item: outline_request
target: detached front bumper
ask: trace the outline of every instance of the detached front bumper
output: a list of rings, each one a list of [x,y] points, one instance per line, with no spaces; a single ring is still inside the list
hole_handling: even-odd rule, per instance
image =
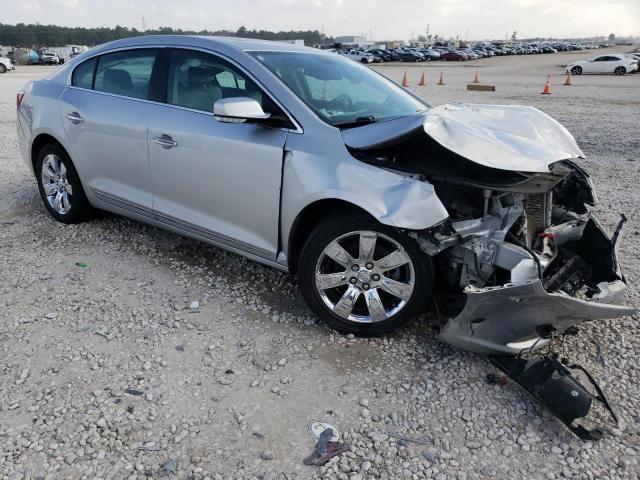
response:
[[[479,289],[468,288],[465,292],[467,296],[467,303],[460,314],[446,323],[439,335],[439,340],[466,350],[489,355],[519,354],[523,351],[532,351],[545,345],[549,340],[545,336],[553,331],[561,332],[586,320],[610,319],[634,314],[636,310],[628,307],[578,299],[563,293],[547,293],[538,278],[519,285],[509,285]],[[615,301],[625,287],[624,281],[618,280],[607,284],[607,290],[598,299],[603,302]]]
[[[592,272],[588,294],[570,295],[559,289],[548,293],[542,281],[550,288],[561,275],[556,268],[550,277],[533,278],[521,282],[482,288],[470,286],[465,289],[466,303],[462,311],[444,325],[439,334],[439,340],[463,349],[487,355],[516,355],[523,352],[536,350],[548,343],[552,333],[562,333],[568,328],[589,320],[608,319],[631,315],[636,312],[634,308],[616,305],[622,298],[626,284],[617,262],[616,247],[620,227],[611,239],[593,218],[578,227],[574,223],[551,228],[559,238],[566,237],[562,247],[571,249],[572,253],[584,260]]]

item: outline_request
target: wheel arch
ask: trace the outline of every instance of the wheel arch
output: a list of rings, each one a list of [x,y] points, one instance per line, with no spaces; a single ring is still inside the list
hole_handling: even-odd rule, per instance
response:
[[[304,207],[298,214],[293,222],[287,242],[287,251],[288,269],[291,274],[295,274],[298,264],[300,253],[305,242],[317,224],[326,217],[341,212],[358,212],[369,216],[375,219],[375,217],[361,207],[348,201],[336,198],[325,198],[311,203]]]
[[[71,155],[69,155],[69,152],[61,142],[57,138],[52,135],[48,133],[39,133],[34,139],[31,145],[30,156],[31,164],[35,175],[36,169],[37,168],[35,163],[37,158],[38,154],[43,147],[48,144],[52,144],[56,145],[67,153],[72,162]]]

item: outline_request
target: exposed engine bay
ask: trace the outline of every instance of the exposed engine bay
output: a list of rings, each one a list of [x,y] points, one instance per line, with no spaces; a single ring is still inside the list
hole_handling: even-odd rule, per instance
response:
[[[587,320],[608,319],[634,314],[635,309],[617,305],[627,284],[617,262],[616,248],[625,219],[624,214],[610,237],[588,210],[597,203],[589,175],[575,163],[583,155],[566,129],[543,113],[527,107],[464,106],[443,106],[433,110],[414,124],[393,125],[363,134],[347,134],[345,141],[353,156],[365,162],[396,171],[431,184],[450,217],[428,229],[407,232],[432,259],[436,268],[435,303],[440,298],[450,299],[440,322],[439,340],[464,349],[492,356],[496,365],[560,418],[575,434],[584,439],[599,439],[600,428],[592,430],[577,426],[574,421],[586,417],[593,401],[606,406],[615,418],[602,392],[587,395],[587,389],[553,356],[527,362],[519,357],[549,344],[553,337],[576,332],[576,326]],[[498,124],[511,121],[517,125],[501,130]]]
[[[419,244],[422,250],[433,258],[436,269],[436,289],[461,293],[459,307],[450,309],[440,331],[440,340],[464,349],[490,355],[513,355],[542,348],[552,336],[587,320],[614,318],[634,313],[634,309],[616,305],[626,285],[616,259],[616,247],[624,220],[624,215],[611,238],[588,211],[596,202],[589,175],[575,163],[576,159],[539,162],[532,171],[517,171],[487,166],[495,163],[481,158],[473,161],[445,147],[429,135],[425,135],[428,117],[406,132],[393,131],[388,140],[365,146],[367,139],[354,137],[344,139],[359,146],[350,148],[352,155],[362,161],[398,171],[431,184],[450,217],[426,230],[408,232]],[[571,150],[566,138],[562,136],[563,150]]]

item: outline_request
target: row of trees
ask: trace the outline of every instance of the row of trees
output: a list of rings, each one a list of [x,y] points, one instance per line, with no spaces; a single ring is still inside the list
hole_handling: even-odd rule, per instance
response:
[[[234,36],[270,40],[284,40],[303,39],[306,45],[312,45],[333,41],[318,31],[286,31],[274,32],[263,30],[250,30],[242,26],[236,32],[222,30],[216,31],[203,30],[199,31],[192,31],[163,27],[153,30],[142,31],[138,29],[118,26],[111,28],[106,27],[92,28],[66,27],[53,25],[25,24],[21,23],[14,25],[0,24],[0,45],[6,45],[33,48],[33,47],[46,46],[53,47],[77,44],[93,46],[117,39],[140,35],[167,34],[194,34],[203,35]]]

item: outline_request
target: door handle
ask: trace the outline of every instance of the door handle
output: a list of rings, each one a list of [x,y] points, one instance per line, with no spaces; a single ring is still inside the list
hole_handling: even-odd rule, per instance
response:
[[[72,123],[76,124],[80,123],[84,121],[83,117],[78,113],[77,112],[73,112],[65,115],[67,119],[71,121]]]
[[[173,140],[171,136],[164,134],[158,137],[152,137],[152,141],[157,144],[161,145],[162,147],[167,149],[177,147],[177,142]]]

